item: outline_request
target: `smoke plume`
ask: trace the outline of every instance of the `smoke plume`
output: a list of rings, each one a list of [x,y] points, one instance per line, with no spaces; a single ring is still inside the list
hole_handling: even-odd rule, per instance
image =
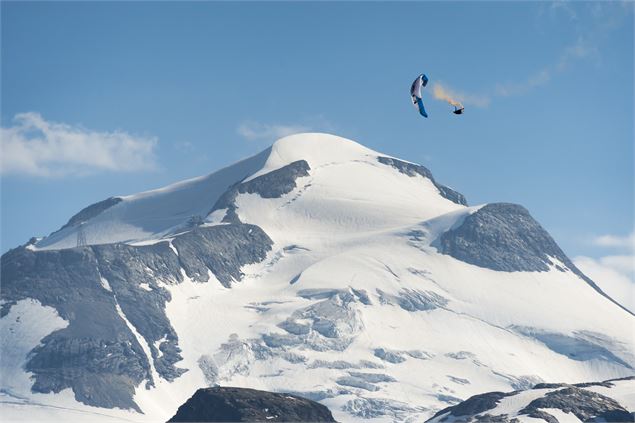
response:
[[[463,100],[459,94],[452,92],[445,88],[440,84],[436,83],[433,88],[433,94],[436,99],[442,100],[447,102],[453,106],[459,108],[464,108],[460,100]]]

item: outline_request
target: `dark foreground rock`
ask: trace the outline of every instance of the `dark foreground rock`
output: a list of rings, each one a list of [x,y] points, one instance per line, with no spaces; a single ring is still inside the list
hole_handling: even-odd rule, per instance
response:
[[[179,408],[175,416],[171,418],[168,422],[336,422],[328,408],[316,402],[290,394],[273,393],[251,389],[228,387],[214,387],[200,389],[184,404]]]
[[[532,390],[516,391],[506,393],[498,392],[492,392],[476,395],[458,404],[446,408],[436,413],[428,422],[433,423],[440,423],[457,420],[465,423],[482,422],[519,423],[519,417],[525,416],[545,421],[549,423],[560,423],[554,415],[550,414],[548,410],[559,410],[576,418],[583,422],[635,422],[635,413],[610,396],[614,387],[617,391],[629,388],[635,381],[635,377],[631,377],[594,383],[582,383],[573,385],[557,383],[542,383],[534,386]],[[498,412],[497,408],[502,400],[509,397],[516,397],[513,401],[519,408],[517,412],[510,415]],[[537,397],[527,394],[534,390],[545,390],[550,389]],[[598,387],[609,388],[601,394],[588,388]]]

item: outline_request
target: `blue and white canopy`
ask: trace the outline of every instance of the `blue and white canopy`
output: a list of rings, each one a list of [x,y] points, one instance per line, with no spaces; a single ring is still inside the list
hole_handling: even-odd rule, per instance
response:
[[[410,92],[413,104],[417,108],[422,116],[427,118],[428,116],[425,110],[422,100],[422,89],[426,86],[428,82],[428,78],[425,74],[421,74],[414,80],[411,86]]]

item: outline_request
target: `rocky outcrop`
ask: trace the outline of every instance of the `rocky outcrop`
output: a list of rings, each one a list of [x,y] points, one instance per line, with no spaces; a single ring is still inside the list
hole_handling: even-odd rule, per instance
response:
[[[566,413],[571,413],[584,422],[591,421],[631,422],[635,420],[632,415],[616,401],[606,396],[574,386],[570,386],[565,388],[548,393],[544,396],[531,401],[526,407],[521,410],[519,414],[524,414],[532,417],[539,413],[543,409],[559,409]]]
[[[278,198],[296,188],[296,180],[297,178],[309,175],[310,165],[304,160],[298,160],[278,169],[257,177],[248,181],[237,184],[226,191],[217,201],[209,213],[219,210],[226,209],[226,213],[222,221],[225,222],[238,223],[240,220],[236,212],[237,207],[235,203],[236,197],[240,194],[257,194],[264,198]]]
[[[621,307],[630,314],[633,314],[607,295],[590,279],[581,272],[565,254],[551,237],[524,207],[516,204],[504,203],[492,203],[484,206],[474,213],[467,216],[460,225],[444,233],[432,243],[440,252],[470,264],[498,271],[516,272],[514,271],[537,272],[548,271],[552,265],[562,272],[566,271],[565,267],[577,275],[602,295]]]
[[[187,402],[180,407],[175,415],[168,422],[335,422],[331,412],[325,406],[310,400],[290,394],[269,392],[243,388],[223,387],[212,387],[198,390]]]
[[[490,422],[513,423],[519,421],[519,417],[526,416],[552,423],[558,423],[558,419],[548,410],[559,410],[564,413],[571,414],[581,421],[586,422],[599,422],[603,421],[618,422],[635,422],[635,415],[632,410],[628,410],[615,399],[609,397],[611,388],[617,383],[628,383],[635,380],[635,376],[595,383],[582,383],[573,385],[553,383],[539,383],[530,390],[507,392],[492,392],[476,395],[458,404],[446,408],[436,413],[428,422],[440,423],[448,421],[475,422],[485,421]],[[498,412],[497,408],[503,400],[510,397],[515,397],[504,409],[506,413]],[[603,395],[586,388],[599,387],[607,388]],[[538,398],[532,391],[545,390]],[[509,404],[515,404],[515,411],[511,411]],[[622,386],[618,389],[624,390],[626,386]]]
[[[107,209],[121,202],[123,198],[117,197],[111,197],[107,199],[93,204],[86,207],[70,218],[69,220],[60,230],[71,226],[75,226],[80,224],[98,215]]]
[[[257,225],[231,224],[210,227],[198,227],[173,239],[172,246],[166,241],[144,246],[117,244],[96,245],[59,250],[35,251],[24,246],[9,251],[1,258],[2,298],[1,316],[6,315],[13,304],[25,298],[37,299],[42,305],[55,308],[61,318],[68,321],[68,326],[50,334],[30,354],[25,370],[33,373],[33,391],[42,393],[57,392],[71,387],[77,400],[89,405],[108,408],[116,407],[140,411],[133,399],[134,389],[144,381],[148,387],[156,383],[152,375],[153,366],[160,378],[172,381],[187,370],[174,366],[181,358],[177,335],[165,313],[165,304],[172,299],[164,284],[183,282],[182,270],[195,281],[206,282],[211,272],[225,287],[242,277],[241,266],[264,260],[273,242]]]
[[[264,259],[267,252],[271,249],[272,241],[262,229],[254,225],[237,223],[233,224],[199,228],[173,239],[172,244],[179,253],[179,261],[188,276],[194,280],[204,282],[208,281],[208,270],[211,270],[216,277],[224,286],[229,287],[232,281],[240,280],[243,276],[240,270],[243,265],[258,262]]]
[[[89,405],[138,409],[132,399],[134,388],[144,380],[153,383],[149,360],[137,339],[117,312],[116,294],[104,287],[99,270],[99,262],[92,247],[36,252],[20,247],[2,255],[2,315],[7,313],[12,304],[27,297],[37,299],[42,305],[54,307],[60,316],[69,322],[68,326],[45,337],[33,351],[25,369],[33,373],[34,383],[31,390],[41,393],[56,392],[72,387],[76,399]]]
[[[439,191],[441,196],[457,204],[468,206],[467,202],[464,196],[460,193],[444,185],[437,183],[430,170],[421,165],[402,161],[397,159],[380,156],[376,159],[381,163],[385,165],[391,166],[398,170],[399,172],[412,177],[419,175],[429,179]]]
[[[435,244],[441,253],[450,255],[455,258],[468,263],[498,271],[548,271],[551,264],[550,257],[558,259],[562,264],[573,270],[574,266],[545,230],[534,220],[526,209],[520,205],[504,203],[488,204],[472,214],[467,216],[461,225],[442,234]]]

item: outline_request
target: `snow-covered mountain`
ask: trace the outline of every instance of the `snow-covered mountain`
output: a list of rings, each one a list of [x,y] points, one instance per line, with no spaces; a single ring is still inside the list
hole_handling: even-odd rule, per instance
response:
[[[209,175],[135,195],[110,198],[79,211],[63,228],[40,240],[7,252],[2,258],[1,359],[0,413],[14,419],[126,419],[134,421],[165,421],[199,388],[216,384],[294,393],[323,403],[341,421],[370,419],[419,421],[480,392],[528,388],[539,382],[579,383],[635,375],[634,317],[578,270],[547,233],[522,206],[500,203],[469,207],[463,195],[437,182],[427,168],[378,153],[349,140],[326,134],[300,134],[281,139],[262,153]]]

